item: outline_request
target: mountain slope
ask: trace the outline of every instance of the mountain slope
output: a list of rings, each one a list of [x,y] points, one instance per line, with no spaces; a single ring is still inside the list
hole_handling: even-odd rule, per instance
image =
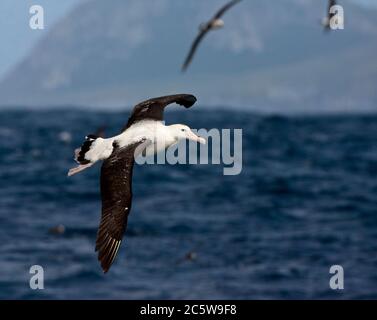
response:
[[[359,108],[373,108],[377,101],[375,90],[377,79],[377,66],[375,62],[377,26],[376,11],[366,11],[345,1],[346,29],[324,35],[318,22],[323,15],[327,4],[320,5],[318,0],[281,0],[277,1],[245,0],[224,16],[226,25],[223,30],[209,34],[200,48],[187,74],[180,74],[180,66],[197,31],[199,23],[208,19],[225,1],[219,0],[196,1],[142,0],[91,0],[83,3],[59,23],[35,48],[29,57],[20,63],[0,84],[0,105],[62,105],[67,104],[99,106],[117,106],[130,105],[147,97],[179,91],[194,92],[203,104],[244,105],[253,108],[270,108],[274,110],[285,110],[299,109],[303,105],[311,111],[341,109],[347,104]]]

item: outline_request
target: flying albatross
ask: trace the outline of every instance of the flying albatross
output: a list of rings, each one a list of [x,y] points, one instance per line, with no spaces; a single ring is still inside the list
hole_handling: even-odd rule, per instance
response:
[[[330,24],[331,20],[334,16],[336,14],[332,13],[331,12],[331,8],[337,4],[336,0],[330,0],[328,1],[327,16],[322,19],[322,24],[324,28],[325,31],[329,31],[331,30],[331,26]]]
[[[201,24],[199,28],[199,33],[195,39],[187,56],[182,68],[182,71],[184,71],[188,68],[200,43],[206,34],[210,31],[219,29],[224,26],[224,22],[221,18],[230,8],[242,0],[232,0],[222,7],[215,15],[211,20],[206,23]]]
[[[132,175],[135,157],[141,154],[152,155],[169,147],[185,139],[205,144],[205,139],[194,134],[188,126],[180,124],[165,126],[163,122],[163,116],[164,108],[172,103],[176,103],[187,108],[191,107],[196,101],[195,96],[187,94],[178,94],[151,99],[136,105],[126,125],[119,135],[106,139],[92,135],[88,135],[81,148],[75,150],[75,159],[79,166],[68,171],[69,177],[91,166],[98,161],[103,160],[101,171],[100,184],[102,204],[102,214],[96,241],[96,249],[102,269],[106,273],[112,264],[117,254],[124,234],[126,230],[128,217],[131,209],[132,195]]]

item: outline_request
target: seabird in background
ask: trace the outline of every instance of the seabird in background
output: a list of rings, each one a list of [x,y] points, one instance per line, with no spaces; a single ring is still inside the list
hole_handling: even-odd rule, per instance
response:
[[[199,28],[199,33],[195,39],[192,45],[188,55],[182,67],[182,71],[185,71],[190,64],[199,45],[202,40],[206,34],[210,31],[222,28],[224,26],[224,22],[221,18],[230,8],[242,0],[232,0],[221,8],[209,22],[201,24]]]
[[[205,139],[198,136],[186,125],[178,124],[167,126],[163,125],[163,116],[164,108],[172,103],[176,103],[187,108],[191,107],[196,101],[195,96],[187,94],[180,94],[151,99],[136,105],[126,125],[119,135],[105,139],[89,134],[82,146],[75,151],[75,159],[79,166],[68,171],[68,176],[73,175],[91,166],[99,160],[103,160],[100,180],[102,204],[102,215],[97,235],[96,246],[98,253],[98,258],[105,273],[108,271],[114,260],[118,251],[127,226],[127,222],[131,207],[132,197],[132,175],[135,157],[141,154],[152,155],[177,143],[181,140],[187,139],[201,143],[206,143]]]
[[[328,3],[327,16],[323,18],[322,23],[323,26],[325,31],[330,31],[331,29],[330,23],[332,18],[333,18],[335,14],[331,13],[330,10],[333,6],[337,5],[337,4],[336,0],[329,0]]]

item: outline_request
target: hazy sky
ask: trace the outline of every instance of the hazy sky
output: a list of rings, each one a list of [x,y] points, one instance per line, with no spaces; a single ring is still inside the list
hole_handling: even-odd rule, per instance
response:
[[[0,79],[18,62],[25,57],[41,36],[51,28],[56,21],[66,14],[73,7],[84,0],[1,0],[0,5],[0,11],[3,17],[0,21],[0,37],[1,41],[0,60]],[[45,30],[30,30],[29,23],[30,16],[29,11],[30,7],[35,4],[42,5],[45,12]],[[353,0],[355,3],[371,5],[377,8],[377,0]]]
[[[0,77],[29,52],[32,47],[38,40],[57,20],[63,16],[74,6],[83,0],[0,0],[0,11],[2,14],[2,19],[0,19],[0,37],[1,41],[0,60]],[[45,30],[34,30],[30,29],[29,24],[30,15],[29,10],[32,5],[39,5],[43,6],[45,13]]]

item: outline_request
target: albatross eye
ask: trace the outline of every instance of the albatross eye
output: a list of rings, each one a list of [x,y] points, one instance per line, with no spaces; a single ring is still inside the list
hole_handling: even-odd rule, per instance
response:
[[[181,131],[183,132],[187,131],[186,130],[182,128]]]

